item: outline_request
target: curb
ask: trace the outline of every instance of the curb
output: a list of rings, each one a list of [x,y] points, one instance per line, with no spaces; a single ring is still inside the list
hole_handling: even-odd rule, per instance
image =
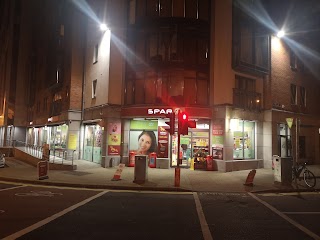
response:
[[[123,190],[144,191],[156,191],[161,192],[159,191],[176,192],[194,192],[194,191],[187,189],[175,187],[169,188],[171,187],[165,188],[167,187],[157,187],[129,186],[121,186],[105,185],[81,184],[71,183],[51,182],[47,182],[43,181],[41,182],[38,180],[32,180],[20,179],[10,178],[0,177],[0,181],[5,181],[7,182],[31,184],[35,185],[44,186],[48,186],[69,187],[76,188],[97,189],[104,189],[119,190]]]

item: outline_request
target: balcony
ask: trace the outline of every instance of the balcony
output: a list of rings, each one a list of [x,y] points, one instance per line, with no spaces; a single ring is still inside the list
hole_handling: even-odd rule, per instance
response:
[[[233,91],[233,104],[235,108],[239,108],[252,111],[261,111],[261,94],[256,92],[244,91],[246,90],[234,88]]]

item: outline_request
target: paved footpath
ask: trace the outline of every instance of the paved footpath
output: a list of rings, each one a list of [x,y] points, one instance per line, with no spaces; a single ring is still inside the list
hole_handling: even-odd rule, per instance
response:
[[[250,170],[226,172],[181,169],[180,183],[180,187],[175,187],[175,168],[166,169],[148,168],[147,181],[141,184],[134,183],[134,167],[124,167],[119,181],[112,181],[118,167],[108,168],[104,168],[99,165],[82,160],[76,160],[77,170],[71,171],[51,170],[48,174],[49,178],[44,180],[38,180],[38,173],[36,168],[13,158],[7,158],[6,162],[7,166],[4,168],[0,168],[0,180],[5,181],[11,181],[38,184],[65,186],[94,188],[113,189],[153,190],[166,191],[185,191],[232,192],[262,192],[269,191],[273,192],[282,191],[303,191],[310,190],[305,187],[302,180],[299,185],[285,186],[274,182],[274,173],[272,169],[256,169],[256,173],[253,182],[253,186],[248,186],[244,185]],[[320,165],[313,165],[308,168],[318,176],[316,186],[313,190],[320,190]]]

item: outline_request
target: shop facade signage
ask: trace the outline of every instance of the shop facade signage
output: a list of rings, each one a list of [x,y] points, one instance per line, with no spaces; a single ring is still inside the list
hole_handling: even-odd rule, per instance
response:
[[[167,109],[162,109],[154,108],[156,109],[149,108],[148,111],[148,115],[152,115],[163,114],[168,114],[173,112],[173,111],[171,108]]]

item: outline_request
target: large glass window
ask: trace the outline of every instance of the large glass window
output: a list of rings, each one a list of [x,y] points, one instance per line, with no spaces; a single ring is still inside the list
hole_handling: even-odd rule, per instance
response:
[[[201,73],[197,73],[193,71],[187,71],[159,72],[149,71],[147,72],[143,72],[137,73],[135,78],[133,78],[133,74],[127,74],[128,77],[126,91],[126,104],[168,104],[173,103],[190,106],[191,105],[206,105],[208,102],[208,78],[207,74]]]
[[[240,119],[231,119],[231,123],[230,123],[233,133],[234,144],[233,157],[235,159],[254,159],[255,157],[255,122],[239,120]]]

